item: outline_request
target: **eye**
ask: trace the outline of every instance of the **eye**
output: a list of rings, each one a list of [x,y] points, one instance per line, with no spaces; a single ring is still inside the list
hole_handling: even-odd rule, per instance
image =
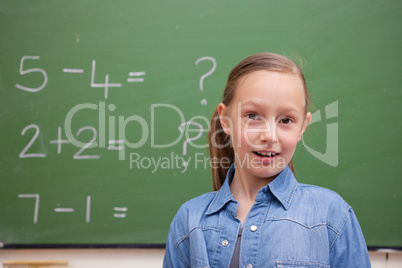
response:
[[[259,119],[258,115],[254,113],[250,113],[246,115],[247,118],[252,120],[256,120]]]
[[[280,123],[287,125],[293,122],[293,120],[289,118],[282,118],[280,121]]]

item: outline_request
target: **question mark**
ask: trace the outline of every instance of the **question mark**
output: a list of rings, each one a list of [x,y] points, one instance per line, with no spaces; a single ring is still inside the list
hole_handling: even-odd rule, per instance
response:
[[[203,130],[203,126],[200,124],[196,122],[192,121],[187,121],[182,123],[181,123],[178,128],[179,128],[180,132],[184,132],[184,127],[187,125],[191,125],[195,126],[199,128],[199,132],[195,137],[189,138],[186,139],[183,144],[183,155],[184,157],[187,153],[187,144],[191,141],[193,141],[199,139],[202,135]],[[183,166],[187,166],[188,164],[189,163],[183,160]]]
[[[208,71],[208,72],[201,76],[199,83],[200,90],[203,91],[203,82],[205,79],[207,77],[212,74],[215,70],[217,65],[216,61],[213,57],[205,56],[206,57],[202,57],[196,60],[195,64],[198,65],[199,63],[199,62],[207,60],[211,61],[213,64],[212,69]],[[207,103],[207,101],[204,97],[201,102],[202,105],[206,105]]]

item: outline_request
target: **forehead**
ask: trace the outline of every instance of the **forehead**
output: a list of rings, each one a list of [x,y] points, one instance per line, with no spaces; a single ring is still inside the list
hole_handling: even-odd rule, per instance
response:
[[[245,102],[249,99],[259,99],[271,105],[274,104],[287,104],[301,106],[304,110],[305,102],[305,95],[303,82],[296,74],[292,74],[262,70],[260,71],[255,71],[244,76],[238,82],[234,99],[236,101]]]

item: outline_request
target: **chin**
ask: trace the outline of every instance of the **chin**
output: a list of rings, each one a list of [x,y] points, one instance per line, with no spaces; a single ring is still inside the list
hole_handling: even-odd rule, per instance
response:
[[[268,178],[275,177],[284,169],[273,168],[269,166],[266,167],[254,168],[252,174],[253,172],[256,177],[264,178]]]

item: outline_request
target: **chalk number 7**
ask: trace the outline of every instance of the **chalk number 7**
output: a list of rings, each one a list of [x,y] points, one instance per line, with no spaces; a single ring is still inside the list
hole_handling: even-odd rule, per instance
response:
[[[46,86],[48,79],[47,74],[43,69],[39,68],[33,68],[24,70],[24,66],[23,68],[24,62],[26,60],[38,60],[41,58],[38,56],[24,56],[21,58],[20,67],[20,74],[23,75],[34,72],[39,72],[43,75],[44,79],[44,81],[40,87],[34,88],[27,87],[19,84],[16,84],[15,87],[22,90],[30,92],[37,92],[41,90]]]

